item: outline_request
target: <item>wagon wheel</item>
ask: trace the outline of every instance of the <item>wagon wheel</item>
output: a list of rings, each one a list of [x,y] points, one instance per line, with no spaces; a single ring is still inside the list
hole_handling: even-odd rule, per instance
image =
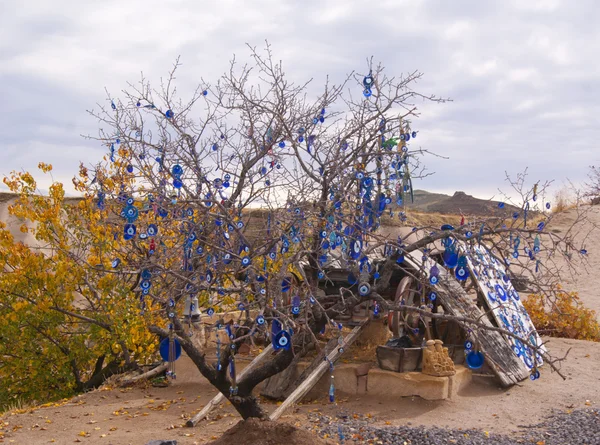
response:
[[[292,297],[296,295],[303,295],[302,289],[303,279],[297,274],[292,272],[285,277],[289,282],[290,289],[286,292],[282,294],[282,302],[281,302],[284,307],[289,307],[292,303]]]
[[[401,301],[404,300],[404,306],[420,307],[420,298],[417,291],[413,287],[416,281],[411,277],[407,276],[401,280],[397,288],[394,301],[395,305],[400,305]],[[425,326],[428,338],[441,338],[444,342],[448,333],[448,326],[443,330],[440,326],[440,320],[435,319],[431,319],[431,327],[433,332],[430,331],[429,321],[426,318],[420,317]],[[402,316],[401,311],[390,311],[388,314],[388,326],[390,330],[395,338],[399,338],[401,327],[407,323]]]
[[[409,297],[411,297],[411,289],[413,282],[413,278],[408,276],[402,278],[396,290],[394,301],[395,305],[400,305],[401,301],[404,300],[405,304],[409,303]],[[388,326],[395,338],[399,337],[400,328],[404,323],[399,311],[389,311],[388,316]]]

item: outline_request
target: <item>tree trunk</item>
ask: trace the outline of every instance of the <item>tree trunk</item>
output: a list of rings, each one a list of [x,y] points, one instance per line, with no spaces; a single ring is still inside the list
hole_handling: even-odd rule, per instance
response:
[[[268,420],[269,416],[267,412],[262,409],[257,398],[252,395],[244,397],[240,396],[234,396],[227,398],[242,417],[245,420],[249,418],[254,417]]]

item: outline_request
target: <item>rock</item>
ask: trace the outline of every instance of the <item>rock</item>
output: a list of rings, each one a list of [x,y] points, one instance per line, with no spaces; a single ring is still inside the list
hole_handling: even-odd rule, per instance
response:
[[[250,353],[251,349],[250,345],[246,343],[244,343],[240,345],[238,349],[238,353],[243,355],[247,355]]]
[[[455,374],[456,372],[454,364],[448,353],[448,348],[442,348],[442,340],[430,340],[426,342],[427,347],[423,351],[423,362],[422,371],[424,374],[441,377],[442,376],[450,376]]]
[[[357,376],[357,394],[365,394],[367,393],[368,385],[368,375]]]
[[[145,445],[177,445],[177,441],[175,440],[153,440],[149,442]]]
[[[357,377],[364,376],[368,374],[370,369],[371,365],[370,363],[364,363],[356,367],[355,372]]]

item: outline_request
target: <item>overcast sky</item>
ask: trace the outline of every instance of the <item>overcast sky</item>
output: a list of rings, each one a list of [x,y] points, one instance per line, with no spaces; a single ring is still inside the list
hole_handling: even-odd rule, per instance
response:
[[[323,81],[326,74],[339,81],[352,70],[364,72],[369,55],[384,63],[389,74],[420,70],[425,74],[417,91],[452,98],[453,103],[420,105],[421,117],[413,126],[419,130],[419,145],[451,159],[432,159],[429,165],[438,174],[414,185],[418,188],[449,193],[460,190],[482,197],[491,197],[499,187],[506,189],[505,171],[514,174],[529,166],[532,181],[546,179],[584,181],[589,164],[600,164],[600,26],[600,2],[593,0],[471,0],[388,0],[366,1],[342,0],[220,0],[216,1],[138,0],[22,0],[0,3],[0,177],[14,170],[34,170],[40,160],[54,164],[55,178],[69,184],[80,162],[97,162],[106,151],[95,142],[83,139],[80,134],[97,134],[98,123],[84,111],[105,100],[104,88],[117,95],[128,81],[137,82],[141,72],[153,80],[165,75],[179,54],[183,65],[177,79],[180,92],[190,91],[200,79],[215,80],[227,67],[232,54],[247,60],[246,42],[260,47],[266,38],[272,44],[275,55],[297,79]]]

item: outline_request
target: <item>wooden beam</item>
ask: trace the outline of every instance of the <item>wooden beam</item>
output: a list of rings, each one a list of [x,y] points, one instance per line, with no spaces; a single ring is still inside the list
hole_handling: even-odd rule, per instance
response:
[[[194,427],[202,420],[217,406],[225,400],[225,396],[219,392],[200,412],[186,422],[186,427]],[[240,380],[249,372],[261,363],[265,357],[273,351],[272,345],[270,343],[247,367],[242,370],[237,379]]]
[[[145,373],[122,380],[118,383],[122,386],[130,385],[138,381],[143,379],[147,379],[159,374],[167,370],[168,368],[168,363],[164,363],[160,365]]]
[[[301,385],[304,380],[313,372],[320,363],[324,361],[326,356],[330,354],[338,345],[338,339],[332,338],[319,353],[310,365],[287,387],[283,393],[283,397],[284,399],[290,396],[297,387]]]
[[[497,377],[503,387],[509,387],[529,377],[530,371],[514,352],[508,341],[500,332],[482,329],[473,329],[472,336],[484,354],[488,366]],[[435,287],[439,302],[447,314],[475,319],[486,325],[493,326],[486,314],[477,307],[456,279],[455,280],[443,266],[437,264],[439,271],[439,280]],[[435,262],[429,258],[427,264],[423,265],[422,252],[414,251],[405,255],[406,263],[415,270],[426,275]]]
[[[335,362],[344,352],[339,352],[340,348],[336,348],[327,355],[327,360],[322,360],[321,362],[307,378],[294,391],[270,416],[270,420],[275,421],[290,407],[304,396],[319,380],[330,366],[328,361]],[[344,351],[356,340],[363,329],[367,324],[369,320],[367,319],[357,326],[343,339],[343,343],[341,346]]]

